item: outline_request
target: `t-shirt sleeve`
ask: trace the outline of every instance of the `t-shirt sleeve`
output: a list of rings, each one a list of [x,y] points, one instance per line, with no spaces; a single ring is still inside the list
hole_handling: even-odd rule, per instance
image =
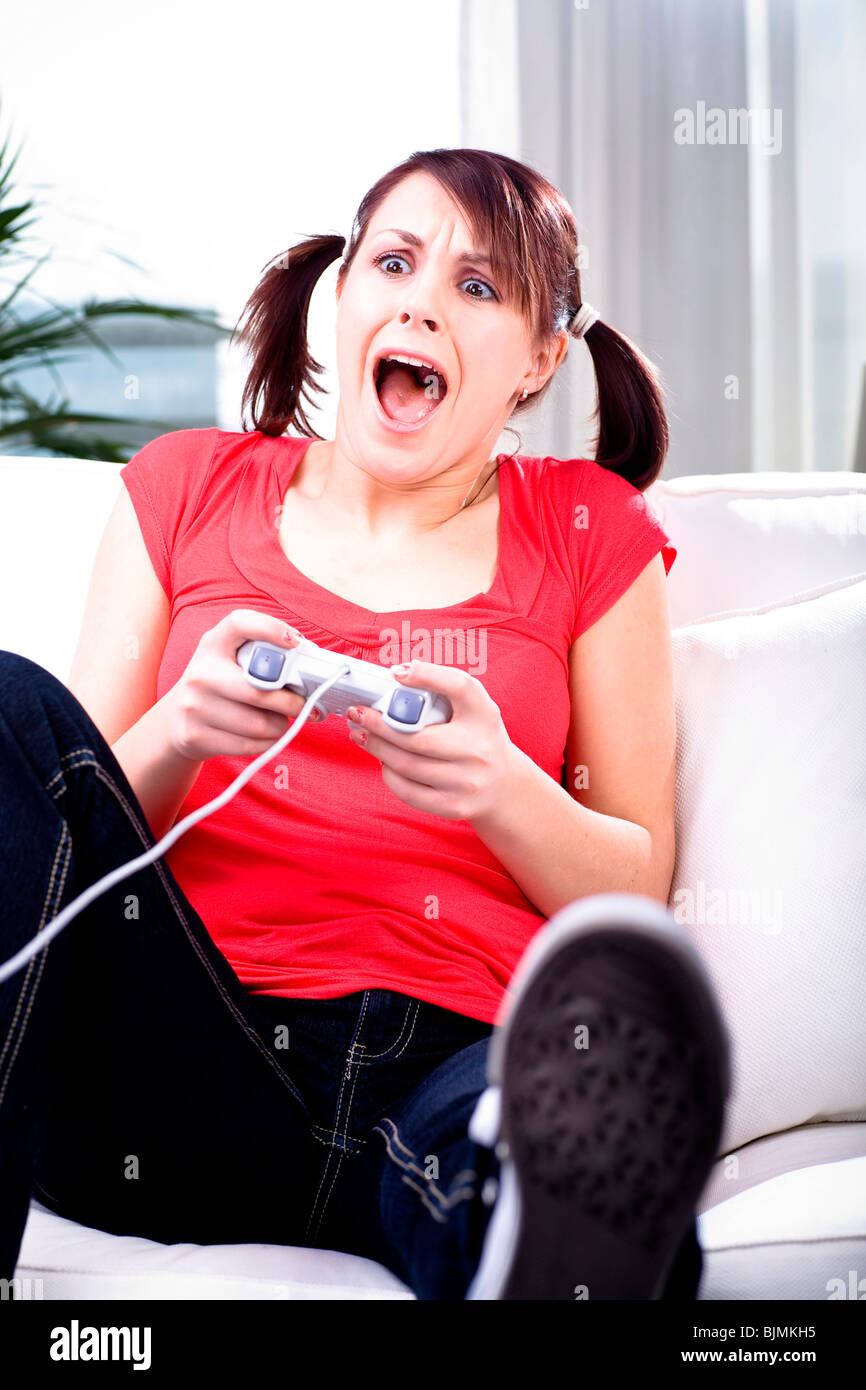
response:
[[[574,495],[571,537],[576,612],[571,637],[572,642],[604,615],[627,590],[655,555],[661,551],[667,576],[677,553],[642,492],[627,480],[591,460],[584,460]]]
[[[136,512],[145,545],[157,576],[170,601],[172,594],[172,557],[179,540],[192,520],[207,477],[219,434],[218,429],[190,429],[169,432],[145,444],[120,470],[120,476],[127,489]]]

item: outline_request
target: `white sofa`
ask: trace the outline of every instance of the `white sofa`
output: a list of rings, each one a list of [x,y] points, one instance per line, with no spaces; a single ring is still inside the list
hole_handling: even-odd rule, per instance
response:
[[[734,1047],[734,1085],[719,1157],[701,1198],[699,1228],[705,1255],[700,1300],[866,1297],[866,800],[866,474],[817,472],[708,475],[657,482],[645,495],[680,552],[668,580],[677,685],[678,758],[678,855],[669,905],[699,945],[725,1008]],[[204,1247],[118,1237],[59,1218],[33,1200],[16,1273],[20,1297],[103,1299],[414,1298],[386,1268],[343,1252],[251,1245]],[[65,681],[76,644],[94,552],[121,483],[116,465],[75,459],[0,458],[0,571],[5,599],[0,624],[0,647],[30,656]]]

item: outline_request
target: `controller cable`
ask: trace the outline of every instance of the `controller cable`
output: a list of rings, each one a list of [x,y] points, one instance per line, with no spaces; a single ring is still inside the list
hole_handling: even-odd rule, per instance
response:
[[[258,769],[289,744],[306,722],[319,695],[352,671],[344,666],[316,687],[286,732],[269,748],[261,754],[220,794],[175,825],[150,849],[127,863],[113,870],[81,893],[12,957],[0,966],[0,983],[11,977],[30,959],[45,947],[82,909],[112,886],[161,857],[188,829],[227,803]]]

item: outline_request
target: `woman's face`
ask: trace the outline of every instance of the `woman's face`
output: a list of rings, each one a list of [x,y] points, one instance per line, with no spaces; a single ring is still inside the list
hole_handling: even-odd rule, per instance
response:
[[[436,474],[460,459],[488,459],[524,385],[531,391],[541,386],[528,328],[517,307],[505,302],[504,287],[497,283],[461,212],[437,180],[424,173],[413,173],[392,190],[371,219],[348,272],[337,291],[337,359],[340,393],[338,430],[344,447],[359,458],[377,460],[377,472],[390,455],[404,468],[411,461],[413,477]],[[445,389],[430,369],[390,368],[377,391],[377,362],[384,351],[430,360],[444,372]]]

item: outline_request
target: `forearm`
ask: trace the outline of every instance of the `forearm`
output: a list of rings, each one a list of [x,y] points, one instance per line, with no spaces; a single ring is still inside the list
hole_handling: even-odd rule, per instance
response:
[[[478,836],[509,872],[530,901],[548,918],[569,902],[596,892],[641,892],[666,904],[670,881],[667,865],[660,860],[647,829],[630,821],[592,811],[576,801],[523,752],[515,747],[513,769],[506,791],[492,811],[471,821]]]
[[[168,709],[166,696],[159,701],[112,745],[112,750],[137,796],[155,838],[159,841],[173,824],[179,809],[197,779],[202,763],[186,758],[172,747],[168,734]]]

